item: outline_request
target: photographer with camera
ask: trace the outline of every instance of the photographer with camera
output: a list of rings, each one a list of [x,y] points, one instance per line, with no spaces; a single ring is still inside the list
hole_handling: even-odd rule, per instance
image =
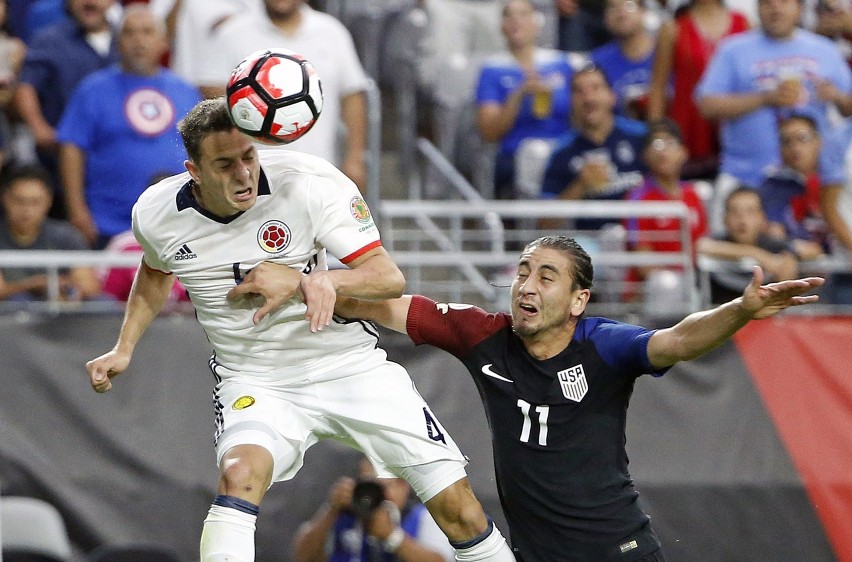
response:
[[[454,560],[454,551],[424,505],[414,498],[408,483],[400,478],[378,479],[369,458],[360,457],[357,480],[347,476],[340,477],[331,487],[328,498],[311,519],[300,526],[294,541],[294,553],[296,562],[449,562]]]

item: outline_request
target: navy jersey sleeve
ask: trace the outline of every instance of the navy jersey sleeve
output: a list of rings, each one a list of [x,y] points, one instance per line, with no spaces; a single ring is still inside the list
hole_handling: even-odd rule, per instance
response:
[[[415,344],[429,344],[449,352],[459,358],[465,357],[471,349],[495,332],[508,326],[510,322],[508,315],[490,313],[471,305],[448,303],[438,303],[425,297],[415,295],[412,300],[407,319],[406,328],[409,336]]]
[[[605,319],[596,319],[600,320],[589,330],[588,337],[592,339],[600,355],[606,363],[630,376],[637,376],[648,373],[657,376],[662,376],[668,369],[655,370],[650,363],[647,349],[649,340],[655,331],[643,327]]]

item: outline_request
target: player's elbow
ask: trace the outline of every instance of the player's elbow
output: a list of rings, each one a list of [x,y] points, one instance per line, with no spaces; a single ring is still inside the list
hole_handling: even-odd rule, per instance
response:
[[[687,353],[685,350],[683,339],[679,336],[673,328],[659,330],[652,335],[648,345],[648,356],[651,366],[656,369],[660,369],[669,367],[680,361],[687,359]]]
[[[395,269],[395,271],[389,274],[387,278],[387,289],[388,294],[387,298],[398,298],[402,296],[405,288],[406,282],[404,275],[399,269]]]

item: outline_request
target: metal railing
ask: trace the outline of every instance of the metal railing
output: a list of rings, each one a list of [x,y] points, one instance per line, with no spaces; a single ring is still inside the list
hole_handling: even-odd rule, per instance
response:
[[[4,303],[0,310],[4,308],[42,310],[53,313],[59,313],[69,311],[99,311],[120,309],[119,304],[108,300],[84,302],[64,302],[61,295],[60,276],[62,270],[78,267],[109,268],[116,267],[136,267],[141,263],[142,252],[113,252],[89,250],[85,251],[53,250],[0,250],[0,268],[33,268],[45,270],[48,280],[46,297],[43,301]]]
[[[754,266],[758,264],[756,260],[749,258],[744,258],[737,260],[730,260],[715,258],[699,254],[696,259],[700,294],[702,307],[709,307],[711,303],[711,276],[716,273],[736,273],[750,276]],[[823,256],[818,258],[799,261],[799,275],[804,276],[830,276],[837,273],[852,273],[852,267],[847,259],[839,256]],[[833,305],[837,310],[844,313],[852,311],[852,306],[846,305]]]
[[[679,303],[684,311],[696,310],[700,304],[695,266],[692,258],[688,208],[679,202],[573,201],[487,201],[481,200],[432,201],[412,200],[384,201],[380,205],[384,244],[407,276],[407,292],[423,292],[438,299],[471,302],[501,307],[505,291],[498,290],[508,279],[499,277],[517,263],[520,248],[537,237],[554,233],[554,229],[537,226],[542,219],[558,219],[569,223],[574,219],[605,219],[617,224],[628,218],[669,218],[677,220],[680,252],[627,252],[623,229],[620,238],[612,236],[613,230],[583,231],[566,228],[557,231],[577,238],[592,255],[596,270],[602,275],[595,282],[602,288],[600,304],[618,313],[637,308],[635,303],[620,302],[625,289],[624,272],[633,267],[656,267],[676,269],[682,277],[682,295],[668,295],[668,299],[679,297]],[[503,222],[515,222],[516,228],[504,229]]]
[[[425,293],[435,299],[504,308],[509,278],[499,279],[502,270],[516,265],[519,252],[509,246],[523,236],[525,242],[553,231],[534,230],[506,231],[501,224],[504,219],[538,217],[544,218],[595,217],[673,217],[685,224],[689,212],[679,203],[650,203],[639,205],[622,202],[541,202],[523,201],[464,204],[457,201],[417,201],[400,200],[381,202],[381,211],[386,220],[383,236],[384,244],[406,275],[408,293]],[[755,262],[748,260],[722,260],[699,255],[694,266],[689,252],[634,252],[598,246],[590,249],[596,272],[603,274],[603,279],[596,278],[594,285],[612,298],[597,301],[593,306],[606,313],[621,314],[636,312],[646,314],[651,303],[634,304],[618,302],[622,290],[606,290],[606,283],[623,283],[620,273],[631,267],[675,268],[683,273],[682,294],[669,293],[664,296],[669,301],[680,301],[680,313],[710,306],[710,275],[717,272],[749,274]],[[71,311],[121,311],[123,303],[106,301],[80,303],[62,302],[59,278],[64,269],[76,267],[136,267],[142,259],[142,252],[73,251],[32,251],[0,250],[0,268],[37,268],[46,270],[49,281],[45,302],[0,303],[0,309],[23,309],[59,313]],[[800,263],[801,275],[827,275],[852,271],[846,259],[829,256]],[[600,242],[587,232],[563,230],[584,242]],[[833,312],[845,314],[852,312],[852,307],[832,305]],[[680,236],[689,236],[682,228]]]

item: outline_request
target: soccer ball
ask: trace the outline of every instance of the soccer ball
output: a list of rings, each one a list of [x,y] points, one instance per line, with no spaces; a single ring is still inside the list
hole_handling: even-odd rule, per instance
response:
[[[269,144],[285,144],[295,141],[309,131],[316,122],[322,110],[323,100],[320,79],[312,64],[300,54],[281,48],[259,50],[249,55],[234,68],[226,87],[226,98],[231,118],[239,130],[261,142]]]

